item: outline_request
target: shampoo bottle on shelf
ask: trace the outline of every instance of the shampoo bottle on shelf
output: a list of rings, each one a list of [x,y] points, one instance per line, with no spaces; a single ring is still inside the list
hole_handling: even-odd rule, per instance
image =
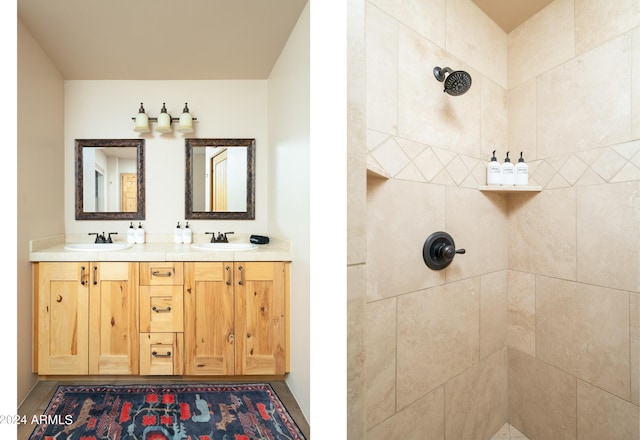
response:
[[[136,244],[144,244],[145,242],[145,232],[143,228],[142,227],[141,222],[139,222],[139,226],[136,230],[135,240]]]
[[[180,226],[180,223],[178,222],[176,227],[174,230],[174,243],[179,244],[183,242],[183,232]]]
[[[499,164],[495,155],[495,150],[493,150],[493,155],[487,165],[487,185],[501,185],[501,165]]]
[[[187,243],[188,244],[192,243],[192,232],[190,228],[189,229],[188,220],[183,231],[183,243]]]
[[[504,186],[514,186],[514,166],[511,162],[509,156],[509,152],[507,152],[504,162],[501,166],[502,172],[502,180],[501,184]]]
[[[528,164],[524,160],[522,151],[517,163],[514,168],[515,178],[514,176],[515,185],[522,186],[528,185]]]
[[[132,222],[130,222],[130,225],[127,231],[127,243],[132,244],[136,243],[136,233],[134,228]]]

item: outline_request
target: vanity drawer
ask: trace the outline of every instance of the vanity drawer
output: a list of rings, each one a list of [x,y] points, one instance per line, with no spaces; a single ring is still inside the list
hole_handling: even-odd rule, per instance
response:
[[[183,332],[183,290],[182,286],[140,286],[139,290],[140,300],[140,332]]]
[[[183,371],[183,333],[140,333],[140,375],[181,375]]]
[[[140,285],[156,286],[167,285],[183,285],[183,262],[140,262]]]

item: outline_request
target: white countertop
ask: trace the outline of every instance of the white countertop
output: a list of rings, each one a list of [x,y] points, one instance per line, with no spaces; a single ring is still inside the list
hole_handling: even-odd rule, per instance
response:
[[[43,261],[292,261],[292,253],[290,243],[285,240],[271,237],[268,245],[257,245],[256,249],[237,251],[217,251],[196,249],[189,244],[179,244],[164,242],[151,242],[143,244],[134,244],[127,249],[108,251],[81,251],[65,249],[66,242],[64,236],[58,236],[47,239],[30,242],[30,261],[34,262]],[[248,242],[248,235],[246,239],[230,240],[230,242]]]

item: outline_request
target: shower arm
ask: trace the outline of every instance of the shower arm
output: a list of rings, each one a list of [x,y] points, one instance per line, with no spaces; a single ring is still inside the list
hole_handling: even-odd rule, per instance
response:
[[[444,82],[445,78],[445,74],[449,74],[453,72],[452,68],[446,67],[442,68],[438,67],[435,67],[433,71],[434,75],[439,82]]]

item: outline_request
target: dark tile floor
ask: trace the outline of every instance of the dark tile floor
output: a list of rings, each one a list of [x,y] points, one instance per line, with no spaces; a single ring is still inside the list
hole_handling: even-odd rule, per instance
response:
[[[104,380],[98,382],[94,381],[40,381],[34,388],[25,400],[18,410],[18,414],[26,416],[26,420],[31,420],[32,416],[43,414],[52,396],[58,385],[63,384],[73,385],[76,384],[99,383],[105,383]],[[284,381],[267,381],[273,388],[280,399],[283,403],[306,438],[310,440],[310,428],[297,403],[288,387]],[[28,423],[23,425],[18,425],[17,430],[17,440],[28,440],[29,436],[35,427],[35,426]],[[108,384],[143,383],[152,381],[143,379],[136,381],[119,380],[113,381]],[[173,379],[171,380],[154,380],[153,383],[179,383],[183,381]],[[209,381],[185,380],[184,383],[222,383],[217,381]]]

